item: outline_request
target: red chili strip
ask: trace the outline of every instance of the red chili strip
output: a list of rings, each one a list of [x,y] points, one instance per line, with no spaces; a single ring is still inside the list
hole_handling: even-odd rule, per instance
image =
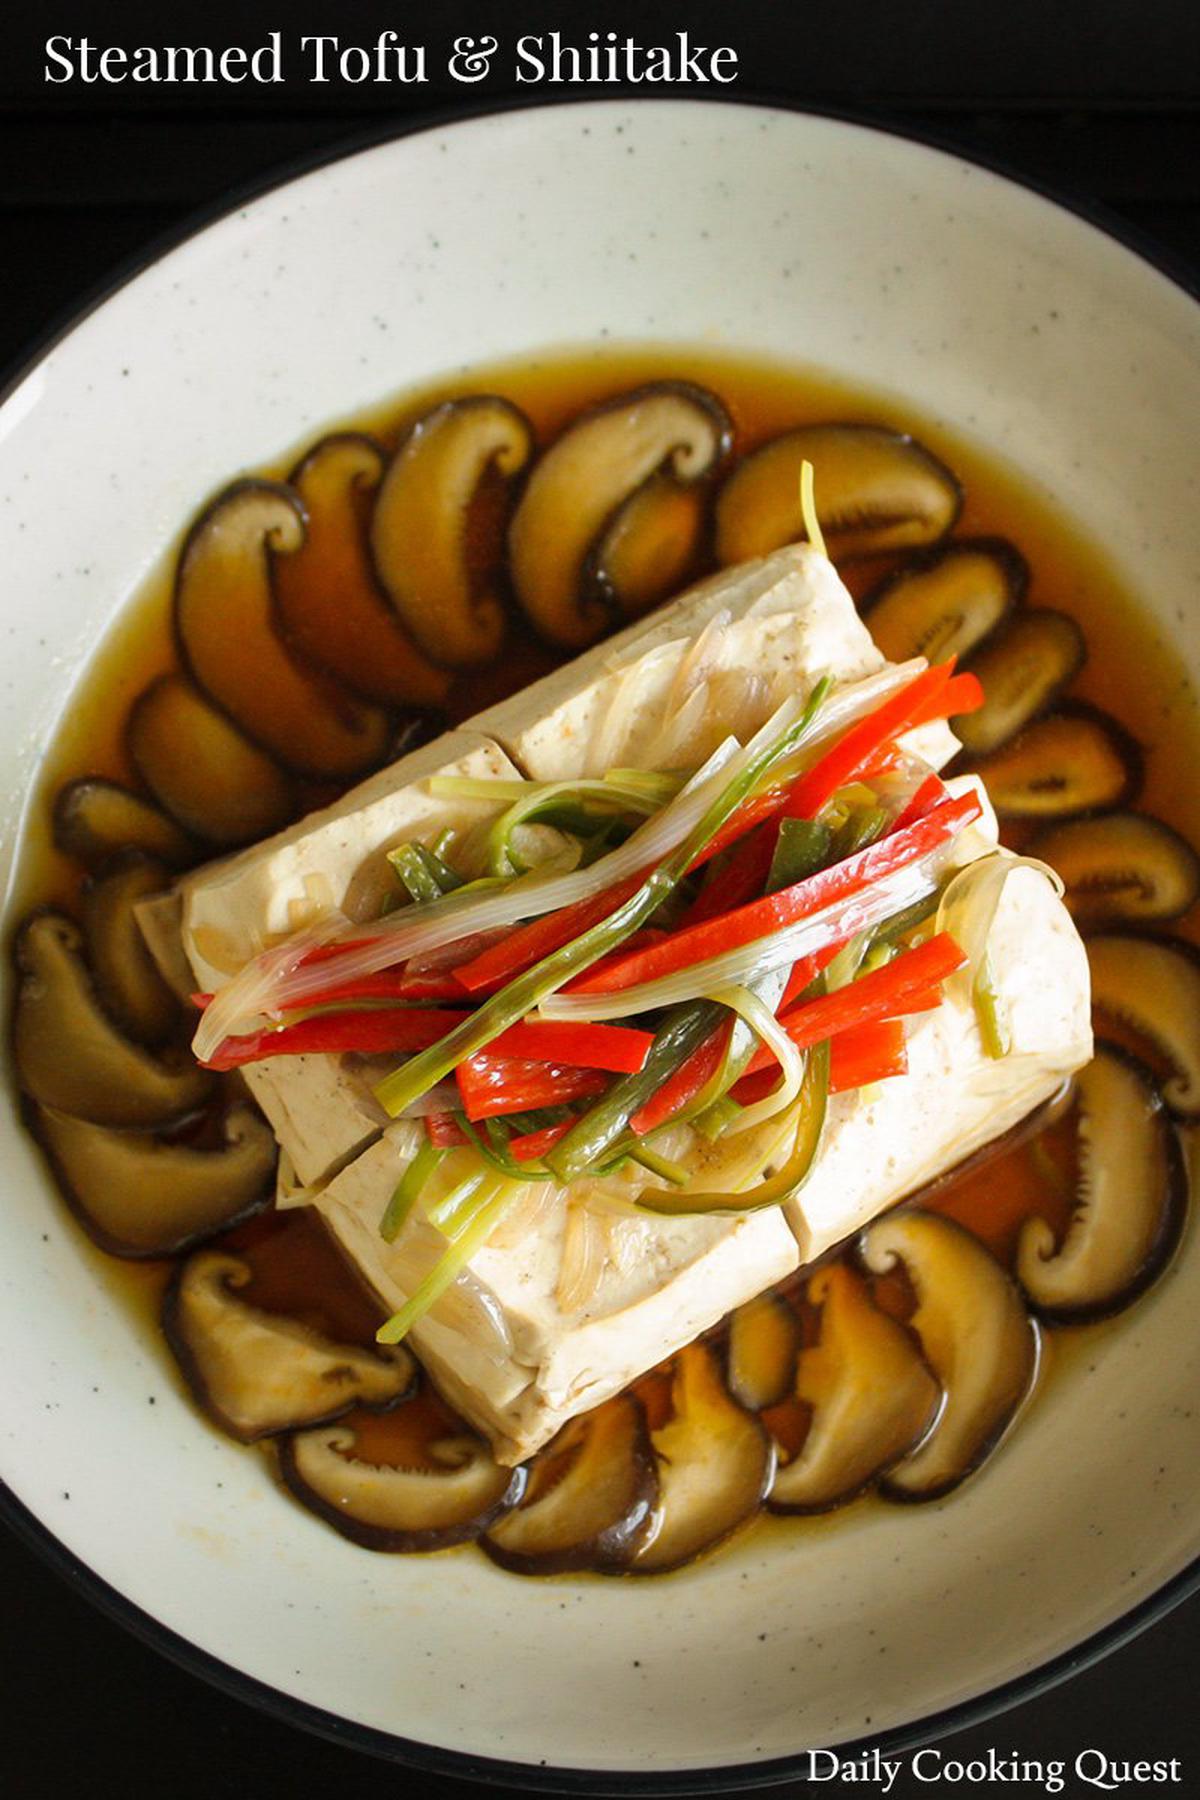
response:
[[[458,1064],[455,1075],[467,1117],[472,1123],[487,1117],[533,1110],[594,1095],[606,1088],[608,1077],[598,1071],[480,1053]]]
[[[456,977],[472,994],[499,988],[616,911],[642,884],[643,876],[639,874],[590,900],[552,912],[515,929],[504,940],[456,968]]]
[[[855,1027],[894,1016],[920,1000],[927,1001],[929,990],[965,963],[965,956],[949,934],[943,932],[904,952],[884,966],[827,995],[820,996],[780,1016],[780,1023],[797,1048],[804,1048]],[[745,1073],[774,1065],[774,1055],[766,1046],[759,1046]]]
[[[946,790],[944,784],[935,772],[925,778],[894,820],[891,829],[893,833],[927,816],[945,796]]]
[[[731,1029],[731,1022],[723,1022],[679,1067],[646,1103],[631,1115],[630,1126],[635,1135],[646,1135],[676,1115],[692,1102],[716,1073],[726,1049]]]
[[[929,667],[863,719],[852,725],[824,756],[791,787],[782,810],[784,817],[814,818],[840,788],[857,778],[865,765],[912,724],[913,717],[925,708],[939,704],[953,672],[952,661]]]
[[[600,976],[591,970],[572,990],[577,993],[612,993],[668,975],[776,932],[854,894],[924,856],[980,815],[983,807],[973,791],[939,805],[923,819],[872,844],[848,858],[792,885],[699,925],[674,933],[661,944],[626,956]]]
[[[274,1056],[357,1051],[364,1054],[412,1053],[429,1047],[469,1015],[461,1009],[397,1008],[323,1013],[275,1029],[267,1028],[225,1039],[204,1066],[224,1071]]]
[[[524,1059],[616,1073],[638,1073],[643,1068],[653,1042],[653,1033],[626,1026],[591,1023],[543,1021],[534,1019],[517,1023],[498,1036],[488,1047],[486,1055]]]
[[[469,1141],[452,1112],[438,1112],[427,1115],[425,1122],[426,1131],[429,1142],[436,1147],[443,1148],[461,1147]]]
[[[917,709],[911,717],[906,728],[910,730],[939,718],[949,718],[976,711],[984,704],[984,692],[978,677],[968,670],[953,675],[941,694]]]
[[[680,927],[687,928],[729,911],[760,895],[769,874],[777,834],[774,826],[766,823],[749,833],[730,858],[728,865],[713,876],[681,917]],[[633,948],[631,943],[623,948],[627,952]]]
[[[539,1159],[563,1137],[577,1121],[573,1116],[557,1123],[510,1139],[507,1148],[510,1155],[517,1161],[531,1161]]]
[[[908,1063],[904,1026],[900,1019],[878,1021],[846,1031],[832,1040],[830,1050],[829,1092],[833,1093],[846,1091],[907,1073]]]

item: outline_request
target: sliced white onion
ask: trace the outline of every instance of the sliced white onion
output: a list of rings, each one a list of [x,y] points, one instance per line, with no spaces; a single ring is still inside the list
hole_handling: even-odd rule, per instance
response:
[[[1026,867],[1039,872],[1050,881],[1059,897],[1064,893],[1064,885],[1056,870],[1038,859],[997,850],[969,863],[955,874],[947,886],[939,904],[935,930],[950,933],[966,958],[965,964],[948,978],[948,988],[969,1000],[985,960],[989,937],[1007,879],[1017,868]]]
[[[780,1024],[774,1013],[761,998],[745,987],[729,987],[714,993],[711,998],[737,1012],[771,1051],[780,1065],[781,1079],[775,1089],[761,1100],[743,1108],[740,1114],[726,1128],[724,1136],[731,1137],[758,1126],[790,1107],[799,1096],[804,1076],[805,1058]]]

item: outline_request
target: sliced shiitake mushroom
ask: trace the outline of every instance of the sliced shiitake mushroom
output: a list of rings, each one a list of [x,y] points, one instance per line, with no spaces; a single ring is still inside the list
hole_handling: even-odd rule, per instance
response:
[[[775,1461],[774,1448],[760,1421],[734,1402],[724,1383],[718,1361],[709,1345],[699,1341],[681,1350],[674,1360],[672,1394],[674,1416],[653,1435],[660,1487],[657,1527],[633,1557],[629,1567],[636,1573],[661,1572],[676,1568],[722,1540],[758,1508],[771,1483]]]
[[[834,560],[936,543],[950,531],[962,507],[962,490],[953,473],[913,437],[875,425],[832,423],[792,429],[752,452],[732,471],[716,502],[716,548],[719,562],[725,566],[763,555],[805,535],[800,503],[801,466],[806,460],[813,465],[816,513],[830,553]]]
[[[706,495],[699,486],[684,486],[667,474],[654,475],[622,505],[587,554],[583,572],[583,592],[601,601],[611,615],[636,619],[681,589],[697,566],[706,522]]]
[[[929,1431],[941,1401],[941,1391],[908,1329],[875,1306],[861,1277],[842,1263],[834,1263],[817,1271],[808,1282],[808,1299],[821,1309],[819,1341],[801,1353],[795,1384],[796,1397],[812,1407],[811,1423],[798,1454],[778,1469],[767,1503],[774,1512],[810,1512],[828,1509],[853,1497],[913,1449]]]
[[[734,1312],[729,1322],[727,1377],[732,1396],[744,1407],[759,1412],[781,1401],[792,1387],[800,1341],[800,1325],[796,1313],[781,1296],[767,1292],[746,1303]]]
[[[1024,819],[1058,818],[1126,804],[1136,796],[1142,782],[1143,764],[1139,745],[1109,715],[1080,702],[1066,704],[1030,724],[1013,739],[976,765],[998,815]]]
[[[963,659],[999,625],[1026,591],[1029,567],[1014,546],[1000,538],[961,539],[911,560],[863,601],[862,612],[876,645],[889,660],[899,663],[920,655],[935,663],[952,656]]]
[[[142,692],[131,710],[127,727],[130,753],[142,779],[167,811],[196,837],[223,848],[237,846],[271,834],[293,817],[297,809],[293,786],[278,764],[212,705],[186,677],[170,673],[155,680]]]
[[[1093,1059],[1077,1077],[1077,1205],[1061,1245],[1046,1220],[1035,1216],[1024,1224],[1018,1244],[1017,1272],[1027,1295],[1046,1316],[1067,1321],[1098,1317],[1121,1308],[1149,1285],[1161,1270],[1177,1243],[1186,1197],[1186,1176],[1180,1147],[1152,1075],[1126,1051],[1100,1042]]]
[[[245,1106],[230,1110],[223,1123],[224,1147],[212,1151],[164,1141],[146,1132],[114,1131],[44,1107],[39,1110],[39,1132],[77,1212],[93,1238],[109,1253],[130,1259],[173,1255],[243,1220],[268,1202],[277,1152],[273,1135],[258,1115]]]
[[[985,756],[998,749],[1050,706],[1079,671],[1086,658],[1086,642],[1078,625],[1068,615],[1044,607],[1019,610],[1001,633],[983,646],[968,664],[983,686],[984,703],[978,711],[956,717],[953,729],[971,756]]]
[[[347,1426],[328,1426],[287,1437],[281,1445],[279,1463],[282,1479],[297,1498],[352,1541],[368,1549],[386,1552],[419,1552],[435,1550],[478,1537],[521,1500],[527,1477],[525,1466],[500,1466],[480,1439],[466,1435],[440,1439],[427,1447],[432,1468],[373,1464],[355,1459],[356,1433]]]
[[[1091,972],[1091,1004],[1100,1017],[1101,1029],[1107,1021],[1128,1029],[1163,1066],[1162,1096],[1170,1111],[1183,1122],[1200,1121],[1200,953],[1192,943],[1172,938],[1154,938],[1133,933],[1104,933],[1085,941]]]
[[[307,513],[308,527],[303,545],[274,565],[275,589],[283,632],[309,661],[324,666],[356,692],[384,704],[434,708],[444,702],[450,677],[424,656],[392,610],[378,584],[366,541],[372,492],[379,486],[387,459],[384,450],[367,435],[349,432],[327,436],[314,446],[288,478]]]
[[[550,641],[574,649],[585,647],[613,624],[612,610],[595,581],[586,580],[589,554],[615,554],[622,514],[656,473],[686,486],[711,474],[726,454],[730,441],[730,421],[720,401],[706,390],[685,382],[663,381],[620,395],[577,417],[537,463],[530,476],[509,530],[510,567],[517,596],[536,628]],[[626,529],[644,531],[650,499],[639,499]]]
[[[659,1481],[643,1408],[632,1394],[622,1394],[570,1422],[530,1467],[528,1489],[520,1505],[485,1532],[482,1547],[501,1565],[522,1574],[546,1574],[581,1569],[610,1569],[625,1565],[654,1526]]]
[[[183,830],[149,801],[116,782],[95,776],[68,782],[56,795],[53,812],[53,831],[56,848],[91,868],[97,867],[119,851],[135,848],[175,869],[196,860],[197,848]]]
[[[333,1419],[356,1405],[390,1407],[411,1391],[415,1373],[412,1357],[403,1347],[387,1353],[335,1342],[294,1319],[264,1311],[241,1298],[236,1290],[251,1282],[251,1266],[239,1256],[215,1249],[197,1251],[181,1265],[163,1300],[164,1332],[198,1403],[222,1429],[244,1442]]]
[[[305,540],[304,514],[295,493],[279,483],[250,479],[237,482],[218,496],[192,526],[182,548],[176,572],[175,619],[185,660],[198,685],[254,740],[286,766],[313,777],[348,779],[378,763],[387,749],[387,714],[356,699],[326,676],[296,660],[276,632],[271,559],[296,552]]]
[[[964,1479],[998,1442],[1035,1379],[1039,1357],[1039,1336],[1012,1281],[980,1242],[965,1229],[943,1217],[906,1208],[870,1225],[862,1240],[862,1256],[868,1268],[882,1275],[900,1261],[918,1297],[911,1324],[946,1396],[943,1407],[926,1437],[883,1478],[880,1490],[898,1500],[926,1500],[940,1496]]]
[[[108,1014],[127,1035],[152,1046],[167,1040],[179,1018],[179,1000],[164,979],[146,943],[136,910],[140,902],[168,887],[170,878],[165,866],[136,852],[119,857],[89,883],[84,898],[84,937],[95,988]]]
[[[1031,853],[1051,864],[1066,883],[1066,902],[1076,922],[1086,929],[1114,923],[1150,924],[1173,919],[1188,911],[1200,893],[1200,860],[1191,845],[1168,825],[1144,813],[1121,811],[1069,821],[1041,830],[1028,846]]]
[[[489,394],[447,401],[419,420],[401,443],[379,487],[371,519],[370,540],[375,568],[385,593],[416,642],[433,660],[453,668],[476,666],[496,656],[504,636],[505,616],[492,568],[481,568],[471,520],[488,473],[505,478],[518,474],[533,452],[533,433],[524,415],[506,399]]]
[[[96,1123],[118,1128],[143,1128],[172,1122],[201,1106],[212,1091],[213,1077],[185,1053],[174,1059],[158,1058],[122,1035],[101,1008],[82,955],[82,941],[78,928],[64,915],[47,911],[30,917],[19,934],[16,951],[21,980],[15,1013],[14,1049],[21,1086],[39,1103]]]

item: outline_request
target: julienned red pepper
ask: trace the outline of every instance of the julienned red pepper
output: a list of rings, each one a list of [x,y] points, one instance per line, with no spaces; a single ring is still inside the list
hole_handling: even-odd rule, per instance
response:
[[[427,1115],[425,1121],[426,1131],[429,1142],[436,1147],[447,1148],[464,1146],[469,1142],[453,1112],[438,1112]]]
[[[863,719],[849,728],[827,753],[790,788],[782,812],[785,817],[814,818],[839,789],[857,778],[866,764],[886,745],[906,730],[923,708],[940,703],[954,670],[952,661],[929,667]]]
[[[953,674],[943,691],[916,709],[910,718],[906,729],[910,730],[940,718],[950,718],[976,711],[984,704],[984,692],[978,677],[969,671]]]
[[[903,1020],[887,1019],[848,1029],[830,1040],[829,1092],[841,1092],[906,1073],[908,1064]],[[779,1068],[773,1063],[742,1077],[730,1092],[740,1104],[752,1104],[766,1097],[778,1086]]]
[[[538,1159],[564,1136],[576,1122],[573,1116],[554,1124],[510,1139],[507,1146],[508,1152],[516,1161],[532,1161]]]
[[[205,1065],[222,1071],[274,1056],[357,1051],[364,1054],[411,1053],[431,1046],[468,1015],[464,1010],[397,1007],[322,1013],[273,1029],[265,1029],[225,1039]]]
[[[731,855],[729,863],[712,877],[680,919],[680,928],[687,928],[729,911],[761,894],[769,874],[777,835],[774,825],[768,822],[752,831]],[[630,943],[624,950],[630,951],[634,946]]]
[[[676,1115],[692,1102],[716,1073],[726,1049],[731,1027],[728,1022],[723,1022],[679,1067],[644,1105],[630,1116],[630,1127],[635,1134],[646,1135]]]
[[[505,939],[455,969],[456,977],[470,993],[482,993],[502,986],[610,915],[641,886],[644,878],[641,874],[632,877],[590,900],[547,914],[513,930]]]
[[[820,996],[779,1016],[779,1023],[799,1049],[834,1037],[844,1030],[895,1016],[911,1008],[924,1010],[932,989],[965,962],[964,954],[948,933],[943,932],[904,952],[884,966],[865,975],[830,994]],[[768,1047],[760,1046],[747,1066],[747,1075],[774,1065],[775,1057]]]
[[[468,1015],[464,1010],[393,1007],[317,1014],[285,1026],[228,1039],[219,1048],[209,1066],[226,1070],[271,1056],[313,1053],[405,1053],[427,1048]],[[520,1021],[498,1036],[489,1048],[490,1055],[559,1063],[617,1073],[638,1073],[643,1066],[653,1040],[651,1033],[634,1028],[589,1022]]]
[[[517,1023],[498,1036],[488,1048],[489,1055],[569,1065],[615,1073],[637,1074],[643,1068],[653,1042],[653,1033],[635,1028],[583,1022],[562,1023],[534,1019]]]
[[[613,993],[665,976],[769,935],[855,894],[932,851],[980,815],[982,808],[977,793],[971,792],[939,804],[926,817],[875,842],[855,854],[792,885],[697,926],[674,933],[661,944],[627,956],[598,976],[593,970],[571,990],[576,993]]]
[[[598,1071],[480,1053],[457,1065],[455,1076],[467,1118],[473,1122],[489,1117],[534,1110],[599,1094],[606,1086],[609,1078]]]
[[[935,772],[924,779],[892,823],[891,832],[901,830],[927,815],[945,797],[946,789],[939,776]]]

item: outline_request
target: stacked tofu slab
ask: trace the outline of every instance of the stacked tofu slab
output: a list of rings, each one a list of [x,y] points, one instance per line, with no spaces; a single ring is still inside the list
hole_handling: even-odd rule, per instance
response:
[[[1026,1114],[1090,1055],[1086,957],[1065,911],[1043,876],[1018,869],[1005,887],[991,945],[996,982],[1011,1019],[1014,1050],[1002,1064],[985,1057],[968,999],[952,999],[912,1024],[909,1075],[882,1085],[878,1098],[836,1097],[814,1174],[789,1207],[755,1214],[660,1218],[630,1215],[611,1184],[577,1182],[565,1191],[534,1183],[448,1295],[413,1329],[413,1344],[446,1396],[489,1435],[502,1459],[519,1460],[546,1442],[566,1419],[604,1399],[743,1303]],[[195,982],[216,989],[262,947],[335,905],[357,919],[378,915],[389,878],[386,851],[407,840],[431,843],[443,829],[480,827],[502,810],[498,802],[434,799],[427,786],[434,774],[572,779],[619,767],[695,766],[732,731],[744,742],[790,692],[805,696],[823,674],[854,682],[883,665],[833,567],[808,547],[794,546],[705,582],[669,607],[390,768],[290,830],[180,884],[172,903]],[[271,1058],[247,1071],[255,1094],[278,1136],[289,1181],[285,1199],[317,1206],[341,1248],[389,1312],[404,1302],[442,1246],[432,1226],[415,1218],[390,1246],[379,1235],[380,1216],[421,1139],[419,1123],[386,1120],[370,1091],[379,1072],[351,1057]],[[911,734],[908,747],[940,767],[957,746],[945,725]],[[961,847],[964,858],[995,845],[995,821],[988,815]],[[692,1159],[727,1155],[692,1142]]]

